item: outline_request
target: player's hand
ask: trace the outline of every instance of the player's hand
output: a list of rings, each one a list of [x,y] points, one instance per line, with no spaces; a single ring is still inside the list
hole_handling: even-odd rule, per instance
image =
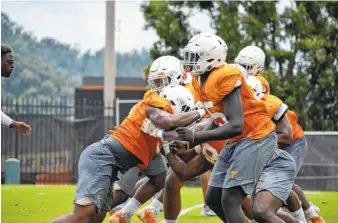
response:
[[[188,150],[187,143],[188,142],[186,142],[175,140],[176,141],[172,141],[169,145],[169,147],[172,151],[173,148],[177,153],[182,153]]]
[[[143,121],[141,128],[142,131],[147,134],[153,137],[159,138],[163,138],[162,135],[163,129],[161,132],[161,129],[160,129],[156,126],[147,118]]]
[[[13,127],[14,130],[19,133],[25,135],[31,135],[32,131],[31,127],[27,124],[23,122],[13,121],[14,126]]]
[[[195,142],[194,141],[194,130],[192,130],[188,128],[182,127],[180,127],[176,129],[176,132],[179,136],[179,140],[188,142],[189,143]]]

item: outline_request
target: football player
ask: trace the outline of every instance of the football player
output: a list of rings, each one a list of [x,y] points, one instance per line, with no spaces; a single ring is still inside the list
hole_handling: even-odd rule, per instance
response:
[[[307,148],[306,140],[304,134],[304,132],[298,122],[298,118],[295,112],[288,109],[277,97],[263,93],[263,87],[260,79],[250,76],[247,82],[252,87],[256,94],[257,98],[262,99],[266,104],[268,108],[271,112],[270,116],[277,122],[276,127],[278,135],[279,148],[284,150],[291,154],[296,164],[296,173],[297,175],[303,163],[306,154]],[[290,195],[287,201],[287,205],[288,209],[295,218],[299,220],[304,222],[319,223],[325,223],[324,219],[316,213],[315,207],[310,204],[305,195],[303,191],[295,184],[294,184]],[[280,124],[283,122],[278,122],[276,120],[276,115],[279,117],[284,116],[281,121],[290,123],[291,138],[287,136],[286,131],[278,126],[281,126],[285,128],[286,124]],[[276,108],[280,108],[277,111]],[[282,134],[280,137],[280,132]]]
[[[149,69],[148,82],[152,92],[159,94],[164,87],[178,85],[182,84],[186,76],[184,74],[182,65],[180,60],[175,57],[171,56],[162,56],[154,61]],[[114,196],[112,205],[113,209],[109,212],[112,214],[121,209],[127,202],[121,205],[119,205],[127,199],[133,196],[135,191],[139,173],[141,169],[134,167],[123,174],[119,173],[118,177],[120,180],[115,183],[114,190]],[[143,193],[143,191],[148,191],[152,185],[149,185],[153,182],[157,185],[158,189],[152,191],[154,192],[164,187],[164,182],[167,171],[166,161],[162,154],[159,153],[151,160],[147,168],[141,170],[145,176],[153,178],[145,183],[147,184],[140,184],[141,187],[137,189],[139,195]]]
[[[191,81],[191,77],[183,71],[183,68],[180,60],[172,56],[162,56],[153,62],[150,68],[148,79],[149,87],[150,85],[152,91],[159,94],[165,86],[183,85],[193,93],[193,89],[190,83]],[[164,176],[166,176],[166,168],[164,158],[161,154],[157,154],[150,163],[146,169],[141,170],[146,175],[156,179],[158,181],[152,180],[155,184],[150,180],[143,184],[138,188],[134,197],[141,205],[148,199],[150,194],[153,194],[164,187]],[[119,211],[115,216],[121,216],[128,211],[124,209],[120,211],[126,204],[133,202],[133,200],[129,200],[122,205],[115,206],[125,200],[129,196],[133,196],[138,174],[140,170],[135,167],[124,174],[119,175],[120,180],[115,185],[113,204],[112,214]],[[152,222],[152,218],[156,218],[162,207],[162,196],[156,196],[152,201],[152,203],[138,212],[138,217],[144,222]],[[129,210],[129,213],[125,214],[129,216],[133,214]],[[156,188],[156,190],[152,189],[150,188]],[[209,210],[210,215],[212,214]]]
[[[161,193],[160,196],[164,196],[164,201],[165,207],[164,211],[165,219],[174,221],[178,218],[181,208],[181,199],[180,190],[186,180],[204,173],[212,168],[215,163],[219,153],[223,148],[225,144],[224,139],[219,141],[211,141],[197,146],[192,150],[179,154],[179,158],[172,161],[171,165],[172,171],[170,171],[166,181],[164,193]],[[163,132],[161,139],[168,141],[170,141],[178,135],[175,131],[167,131],[159,130],[157,126],[153,125],[150,120],[146,119],[141,130],[155,137],[154,132],[160,131]],[[191,129],[198,130],[198,129],[202,130],[209,125],[212,120],[209,120],[203,123],[198,123],[198,125],[192,126]],[[230,65],[239,68],[243,74],[244,77],[247,77],[245,69],[235,64]],[[152,210],[148,210],[148,215],[154,216]],[[153,222],[157,222],[156,221],[153,217]],[[196,100],[199,100],[199,95]]]
[[[188,128],[178,128],[176,131],[179,137],[177,139],[190,143],[190,147],[212,140],[228,140],[227,144],[221,152],[212,171],[206,201],[209,207],[224,221],[240,223],[246,222],[241,206],[246,195],[253,195],[253,213],[256,221],[277,223],[284,222],[276,213],[289,196],[295,177],[296,170],[294,160],[287,152],[277,149],[277,136],[275,132],[275,125],[271,120],[264,102],[256,99],[253,90],[246,82],[244,77],[238,69],[225,63],[227,52],[227,46],[223,39],[213,34],[201,33],[192,38],[183,51],[185,55],[183,64],[190,69],[192,75],[194,75],[193,84],[196,90],[200,91],[200,98],[206,109],[214,120],[204,131],[195,131]],[[169,164],[175,156],[170,152],[167,156]]]
[[[192,95],[189,90],[184,87],[179,85],[173,86],[168,86],[162,89],[160,95],[164,100],[168,100],[173,108],[175,113],[186,113],[190,111],[195,109],[194,99]],[[114,223],[122,223],[131,221],[131,217],[138,207],[139,207],[149,199],[157,192],[164,187],[159,187],[158,186],[159,190],[155,190],[150,188],[145,190],[143,188],[146,183],[138,189],[132,199],[130,199],[124,207],[120,210],[115,213],[110,217],[110,221]],[[166,112],[158,109],[156,110],[148,111],[147,115],[149,119],[158,124],[163,126],[168,123],[163,123],[163,119],[160,114]],[[203,117],[205,113],[204,109],[200,109],[198,113],[200,114],[199,119]],[[187,126],[184,123],[183,126]],[[138,192],[143,189],[143,191]]]
[[[107,212],[111,208],[112,198],[112,183],[117,180],[117,173],[120,171],[127,171],[136,166],[140,168],[147,167],[151,159],[160,151],[161,141],[142,132],[141,126],[146,117],[157,120],[156,124],[168,130],[181,126],[186,126],[205,116],[205,110],[201,109],[187,112],[174,114],[174,110],[169,100],[173,100],[185,101],[188,95],[175,95],[179,98],[173,99],[164,99],[150,90],[144,96],[143,100],[134,106],[127,117],[115,130],[112,135],[107,135],[104,139],[89,146],[82,152],[78,164],[78,179],[77,188],[75,193],[73,213],[56,218],[52,222],[102,222]],[[130,205],[126,209],[136,209],[137,207]],[[116,222],[114,218],[110,221]],[[133,204],[138,204],[136,200]]]

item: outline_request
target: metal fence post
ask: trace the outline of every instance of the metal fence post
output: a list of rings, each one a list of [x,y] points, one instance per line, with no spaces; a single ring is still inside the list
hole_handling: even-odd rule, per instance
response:
[[[18,159],[18,133],[15,132],[15,152],[14,157]],[[16,100],[15,113],[15,120],[18,120],[19,109],[18,100]]]
[[[116,121],[115,126],[118,126],[120,123],[120,110],[119,105],[120,101],[119,103],[119,98],[116,98],[115,102],[116,102],[115,108],[116,110],[115,115],[115,119]]]

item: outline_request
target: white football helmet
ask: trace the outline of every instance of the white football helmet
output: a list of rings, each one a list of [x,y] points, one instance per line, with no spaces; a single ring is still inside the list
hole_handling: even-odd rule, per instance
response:
[[[168,86],[164,87],[160,93],[160,96],[168,100],[171,104],[172,108],[173,108],[175,113],[181,113],[190,111],[195,110],[195,103],[194,98],[191,92],[186,88],[180,85],[170,85],[172,86]]]
[[[159,94],[162,89],[166,86],[173,85],[181,84],[184,71],[183,68],[181,61],[177,58],[173,56],[163,56],[158,58],[152,63],[152,64],[150,68],[148,78],[148,82],[151,88],[155,93]]]
[[[254,90],[255,97],[258,99],[262,99],[264,95],[263,91],[263,87],[261,82],[257,77],[250,75],[246,80],[247,84]]]
[[[213,69],[214,68],[222,67],[225,63],[228,48],[227,45],[223,39],[216,35],[207,33],[201,33],[194,36],[190,40],[186,46],[183,50],[184,56],[183,64],[186,70],[187,66],[192,75],[196,76],[200,75]]]
[[[240,51],[238,55],[235,59],[234,62],[241,65],[242,66],[246,69],[249,75],[255,75],[264,68],[265,59],[265,55],[264,51],[260,48],[256,46],[247,46]]]
[[[244,77],[245,80],[247,80],[248,76],[247,70],[242,66],[238,64],[229,64],[227,65],[233,66],[239,69]]]

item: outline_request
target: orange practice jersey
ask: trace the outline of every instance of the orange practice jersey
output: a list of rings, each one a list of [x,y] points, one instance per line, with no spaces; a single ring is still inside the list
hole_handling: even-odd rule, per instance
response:
[[[135,105],[130,112],[128,116],[124,120],[116,129],[113,133],[112,136],[122,144],[125,148],[139,159],[143,163],[138,165],[139,168],[145,168],[153,157],[155,155],[160,151],[161,145],[161,140],[157,138],[152,137],[147,134],[142,132],[141,128],[143,121],[147,118],[146,113],[146,107],[151,106],[159,108],[168,112],[172,114],[173,110],[168,100],[163,98],[151,91],[145,93],[143,100]]]
[[[270,87],[268,81],[260,74],[258,73],[254,76],[259,79],[262,84],[263,88],[263,93],[268,94],[270,94]]]
[[[230,139],[231,142],[235,142],[241,139],[248,137],[252,139],[259,139],[264,137],[271,133],[275,129],[275,125],[271,120],[266,107],[263,101],[255,99],[253,90],[246,82],[241,72],[236,67],[227,65],[216,69],[211,72],[205,82],[200,87],[197,78],[192,79],[194,88],[199,90],[201,102],[203,103],[208,112],[214,120],[217,125],[224,125],[227,121],[223,112],[223,106],[222,101],[224,97],[232,92],[236,87],[240,87],[240,92],[243,106],[244,122],[243,133],[239,136]]]
[[[202,151],[201,151],[203,155],[210,163],[214,164],[216,160],[218,155],[224,147],[226,142],[226,140],[219,140],[215,141],[209,141],[205,143],[202,144]],[[200,95],[198,90],[196,90],[192,84],[188,84],[184,86],[191,91],[190,92],[194,95],[195,103],[196,103],[200,102]],[[205,118],[210,118],[210,116],[207,112],[204,117]]]
[[[282,102],[279,98],[273,95],[271,95],[265,94],[262,99],[264,102],[268,110],[270,118],[274,121],[278,122],[279,121],[280,121],[283,116],[284,116],[288,109],[288,106]]]
[[[295,112],[288,110],[286,114],[287,117],[291,125],[293,133],[293,139],[294,141],[299,139],[304,136],[304,132],[301,126],[299,125],[298,118]]]

